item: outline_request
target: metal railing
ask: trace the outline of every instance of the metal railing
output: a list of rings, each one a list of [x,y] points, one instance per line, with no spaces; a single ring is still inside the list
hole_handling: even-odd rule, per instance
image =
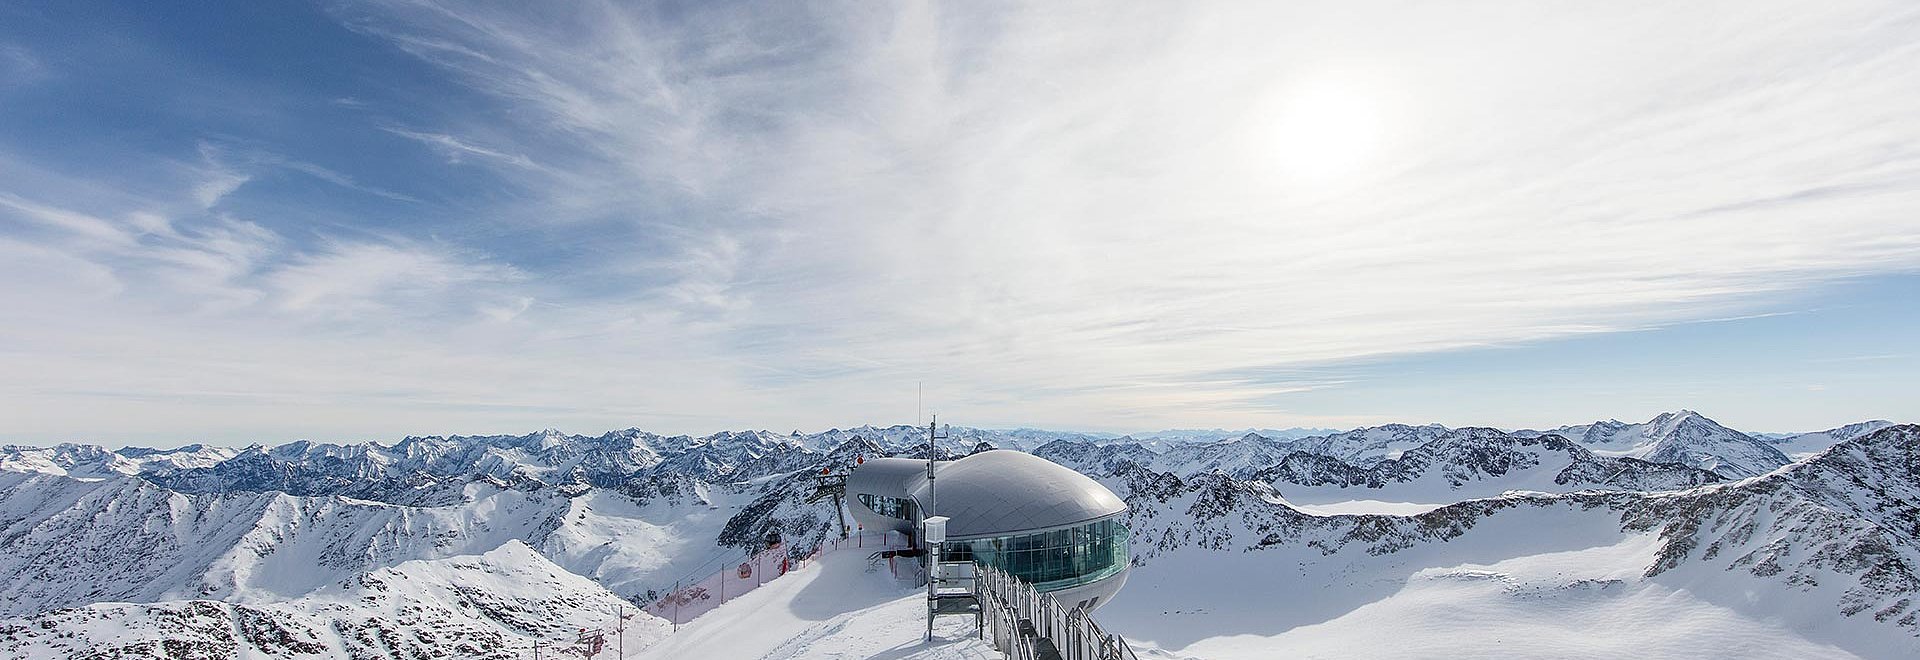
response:
[[[1051,594],[1039,592],[1031,585],[996,567],[980,566],[974,584],[986,623],[980,634],[1012,660],[1039,660],[1053,658],[1064,660],[1138,660],[1138,655],[1117,635],[1106,633],[1082,608],[1062,606]]]

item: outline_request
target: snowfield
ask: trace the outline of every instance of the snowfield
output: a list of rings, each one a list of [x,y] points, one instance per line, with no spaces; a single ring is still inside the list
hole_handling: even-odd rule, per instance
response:
[[[867,555],[858,548],[850,548],[823,555],[820,560],[724,604],[634,657],[649,660],[670,660],[682,658],[803,659],[889,658],[899,660],[998,660],[1000,655],[975,636],[971,617],[942,617],[937,623],[935,641],[925,641],[925,590],[909,582],[896,579],[883,567],[868,573]]]
[[[1790,590],[1750,586],[1748,591],[1712,585],[1711,574],[1697,584],[1641,576],[1661,545],[1656,533],[1620,536],[1617,519],[1604,515],[1565,515],[1551,509],[1496,516],[1459,541],[1377,557],[1294,550],[1226,553],[1184,548],[1134,570],[1125,594],[1098,612],[1099,620],[1140,647],[1164,650],[1172,656],[1224,660],[1271,658],[1278,651],[1290,658],[1782,658],[1903,658],[1916,647],[1895,637],[1880,645],[1836,646],[1835,633],[1872,624],[1848,626],[1828,633],[1806,633],[1727,599],[1797,598]]]

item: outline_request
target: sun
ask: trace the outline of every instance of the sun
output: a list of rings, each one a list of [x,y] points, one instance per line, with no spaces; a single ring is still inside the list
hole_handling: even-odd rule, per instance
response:
[[[1266,118],[1269,137],[1262,146],[1277,165],[1280,174],[1290,181],[1307,184],[1326,184],[1348,179],[1365,168],[1375,157],[1383,137],[1386,114],[1381,95],[1362,80],[1328,77],[1305,81],[1284,87],[1272,97],[1271,113]]]

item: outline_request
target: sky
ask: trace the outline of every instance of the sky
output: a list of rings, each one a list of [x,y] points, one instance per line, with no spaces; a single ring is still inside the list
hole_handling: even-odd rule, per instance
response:
[[[1920,5],[1904,2],[1401,2],[989,3],[461,2],[340,0],[317,3],[20,2],[0,5],[0,442],[245,443],[638,427],[669,434],[912,423],[927,409],[956,425],[1106,431],[1424,423],[1541,428],[1689,408],[1742,430],[1814,430],[1867,419],[1920,420]]]

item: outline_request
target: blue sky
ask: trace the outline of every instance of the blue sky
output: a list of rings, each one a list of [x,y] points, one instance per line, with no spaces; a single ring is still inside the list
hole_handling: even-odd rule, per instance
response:
[[[10,3],[0,18],[0,440],[148,443],[389,439],[411,433],[802,428],[913,421],[915,385],[953,423],[1124,431],[1174,427],[1350,426],[1391,421],[1538,427],[1693,408],[1741,429],[1802,431],[1871,418],[1920,419],[1912,378],[1920,339],[1920,9],[1899,2],[1477,3],[1184,3],[1174,6],[809,3]]]

